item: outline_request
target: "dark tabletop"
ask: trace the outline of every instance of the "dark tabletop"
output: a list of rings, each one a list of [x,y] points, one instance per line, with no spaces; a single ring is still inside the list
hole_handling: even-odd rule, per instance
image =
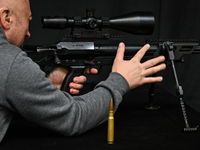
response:
[[[157,86],[155,90],[154,104],[160,106],[159,110],[150,111],[143,108],[148,102],[148,92],[149,86],[144,85],[126,94],[123,101],[120,105],[118,110],[115,115],[115,139],[114,144],[111,145],[107,144],[107,122],[81,135],[73,137],[65,137],[36,125],[25,120],[19,116],[15,117],[10,126],[5,138],[0,145],[0,150],[67,150],[65,149],[90,150],[122,149],[147,150],[145,149],[158,150],[176,150],[183,149],[195,150],[200,148],[200,136],[199,131],[195,132],[184,132],[182,131],[185,126],[179,100],[178,98],[167,91]],[[200,114],[196,111],[187,105],[186,104],[186,109],[190,127],[195,127],[200,124]]]

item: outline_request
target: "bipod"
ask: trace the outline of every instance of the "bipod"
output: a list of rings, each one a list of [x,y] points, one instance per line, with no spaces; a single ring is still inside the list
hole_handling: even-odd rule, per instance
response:
[[[173,73],[175,81],[177,93],[178,99],[179,97],[182,112],[185,124],[185,128],[182,130],[185,132],[192,132],[197,131],[198,126],[196,127],[190,127],[188,120],[187,114],[186,112],[185,105],[183,99],[183,91],[182,86],[179,85],[178,79],[175,66],[174,63],[175,58],[173,49],[173,45],[171,44],[174,42],[164,42],[163,45],[163,50],[166,50],[168,54],[169,58],[168,59],[170,60],[173,71]]]

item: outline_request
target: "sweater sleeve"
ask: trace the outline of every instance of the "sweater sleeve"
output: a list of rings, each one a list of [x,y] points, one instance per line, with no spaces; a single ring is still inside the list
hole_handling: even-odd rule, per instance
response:
[[[24,52],[20,52],[13,63],[8,76],[6,87],[6,97],[10,110],[11,110],[20,114],[26,119],[34,122],[42,126],[67,136],[75,135],[80,134],[96,126],[106,120],[108,115],[110,99],[113,98],[114,100],[114,109],[116,110],[118,106],[122,100],[122,96],[129,90],[129,86],[127,82],[120,74],[116,73],[111,73],[106,81],[99,83],[94,90],[88,93],[81,96],[72,96],[66,92],[61,91],[49,81],[49,79],[45,77],[45,73],[41,71],[39,66],[30,59]]]

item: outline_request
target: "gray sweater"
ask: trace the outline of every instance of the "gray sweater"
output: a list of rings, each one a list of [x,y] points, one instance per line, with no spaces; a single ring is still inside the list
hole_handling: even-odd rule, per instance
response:
[[[111,73],[106,81],[103,81],[97,85],[93,91],[81,96],[72,96],[65,92],[61,91],[49,81],[49,79],[45,77],[45,73],[41,71],[39,66],[30,59],[22,50],[8,42],[4,32],[0,26],[0,99],[0,142],[1,142],[5,134],[14,114],[18,113],[26,119],[36,123],[44,127],[67,136],[80,134],[100,124],[106,120],[108,116],[110,99],[113,98],[114,102],[114,108],[115,112],[122,99],[122,96],[129,90],[129,86],[126,80],[118,73]]]

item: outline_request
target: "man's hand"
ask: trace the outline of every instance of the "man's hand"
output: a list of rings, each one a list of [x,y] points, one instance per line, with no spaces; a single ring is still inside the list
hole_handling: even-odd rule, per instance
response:
[[[49,80],[56,86],[60,89],[61,89],[61,87],[66,75],[67,75],[68,71],[66,68],[62,67],[57,67],[53,69],[48,76]],[[69,85],[70,89],[70,93],[73,94],[78,94],[80,89],[84,88],[83,87],[83,83],[86,82],[86,77],[84,76],[80,76],[78,77],[74,77],[73,82],[72,81]],[[96,74],[98,73],[97,69],[93,68],[89,69],[91,68],[86,68],[85,71],[85,73],[89,73]]]
[[[85,76],[80,76],[78,77],[74,77],[73,82],[72,81],[69,85],[70,89],[70,93],[73,94],[78,94],[80,89],[84,88],[83,87],[83,83],[87,81],[85,80],[87,80]],[[98,70],[94,68],[85,68],[85,69],[84,73],[88,73],[97,74],[98,72]]]
[[[148,76],[156,73],[166,68],[166,66],[163,62],[163,64],[158,64],[165,60],[164,56],[160,56],[156,58],[151,59],[143,63],[140,62],[143,57],[148,49],[151,47],[149,46],[151,45],[147,44],[137,52],[135,56],[130,60],[128,61],[126,61],[122,58],[124,58],[125,47],[124,43],[120,43],[119,45],[112,69],[112,72],[117,72],[121,74],[127,81],[128,82],[131,89],[135,88],[143,84],[148,83],[156,82],[160,82],[164,79],[161,77],[146,77]]]

